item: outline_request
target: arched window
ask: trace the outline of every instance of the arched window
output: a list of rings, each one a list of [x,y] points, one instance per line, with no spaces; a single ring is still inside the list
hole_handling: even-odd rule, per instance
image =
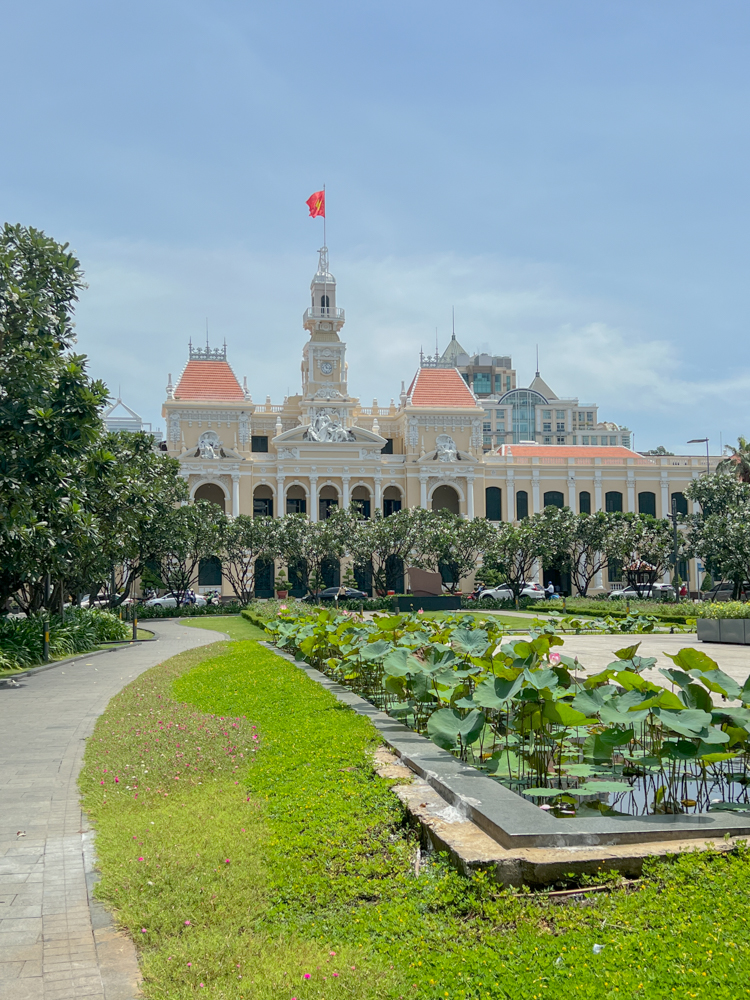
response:
[[[306,514],[306,496],[304,488],[299,485],[294,485],[289,487],[286,496],[286,514],[297,513]]]
[[[255,562],[254,585],[254,593],[256,598],[274,598],[274,560],[265,558],[257,558]]]
[[[324,559],[321,563],[321,574],[323,581],[324,589],[340,586],[340,560],[332,555]]]
[[[321,311],[325,313],[329,307],[329,296],[324,294],[321,297],[320,301]]]
[[[387,590],[392,590],[396,593],[404,593],[404,564],[402,558],[394,554],[390,554],[386,560],[386,582]]]
[[[212,483],[205,483],[198,487],[195,492],[193,498],[195,501],[202,500],[213,503],[225,512],[225,495],[223,490],[218,484]]]
[[[564,497],[562,492],[556,491],[549,491],[544,493],[544,507],[551,506],[562,509],[564,505]]]
[[[434,512],[442,509],[446,509],[457,515],[459,514],[459,497],[457,492],[452,486],[446,485],[441,485],[436,488],[432,495],[432,508]]]
[[[587,491],[581,491],[579,494],[579,512],[589,514],[591,513],[591,494]]]
[[[521,520],[528,517],[528,493],[522,489],[516,492],[516,512],[517,520]]]
[[[646,491],[638,493],[638,512],[656,517],[656,496],[654,492]]]
[[[358,509],[360,514],[363,519],[370,519],[371,515],[371,503],[370,494],[365,486],[360,485],[354,488],[351,495],[351,504]]]
[[[402,508],[402,496],[400,490],[394,486],[389,486],[384,490],[383,497],[383,515],[388,516],[401,510]]]
[[[623,508],[623,496],[621,492],[615,491],[605,493],[605,510],[608,512],[622,512]]]
[[[271,487],[267,485],[260,485],[255,488],[253,496],[253,517],[264,516],[273,516],[273,493]]]
[[[498,522],[502,520],[502,492],[500,488],[496,487],[489,487],[485,489],[485,515],[486,519]]]
[[[221,586],[222,580],[222,570],[221,563],[218,557],[213,556],[201,560],[199,564],[198,582],[199,586]]]
[[[319,520],[326,520],[330,515],[332,508],[338,506],[338,492],[334,486],[328,485],[320,489],[319,500]]]
[[[688,511],[688,506],[687,499],[682,492],[676,492],[671,494],[671,500],[676,502],[676,514],[687,515]],[[671,514],[671,505],[668,513]]]

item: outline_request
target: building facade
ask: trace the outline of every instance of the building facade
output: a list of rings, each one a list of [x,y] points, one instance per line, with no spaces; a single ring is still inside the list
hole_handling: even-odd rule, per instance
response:
[[[215,501],[229,514],[282,516],[288,513],[304,513],[314,520],[326,517],[331,506],[359,502],[366,517],[379,508],[386,516],[404,507],[447,508],[466,517],[514,520],[542,510],[546,504],[569,505],[574,511],[619,510],[668,515],[673,495],[683,510],[686,485],[705,470],[705,459],[675,456],[648,458],[629,450],[627,429],[598,423],[596,407],[558,399],[538,375],[528,389],[517,389],[509,357],[469,358],[454,338],[442,358],[423,360],[413,378],[387,406],[365,405],[350,391],[345,344],[340,337],[347,317],[337,303],[337,288],[324,247],[310,287],[311,301],[301,320],[307,338],[301,346],[301,390],[278,403],[253,401],[245,380],[241,386],[227,358],[226,348],[189,348],[188,361],[175,385],[170,374],[163,411],[166,422],[165,450],[180,461],[192,498]],[[599,580],[596,588],[607,589],[608,581]]]

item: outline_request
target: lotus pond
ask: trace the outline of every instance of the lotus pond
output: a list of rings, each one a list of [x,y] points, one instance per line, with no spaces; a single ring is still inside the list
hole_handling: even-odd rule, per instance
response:
[[[603,671],[587,677],[583,665],[563,652],[564,642],[553,623],[539,624],[527,638],[509,638],[499,622],[462,616],[427,619],[407,614],[377,615],[368,621],[346,613],[317,609],[301,615],[281,612],[265,626],[274,643],[320,670],[461,759],[558,816],[666,814],[750,810],[750,676],[741,686],[702,651],[688,646],[670,657],[674,665],[660,670],[664,683],[649,681],[643,672],[656,666],[656,658],[638,656],[639,643],[614,651],[613,660]]]

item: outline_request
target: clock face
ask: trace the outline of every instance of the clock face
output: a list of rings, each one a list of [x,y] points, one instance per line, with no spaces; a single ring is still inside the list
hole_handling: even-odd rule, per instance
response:
[[[320,369],[322,374],[326,375],[330,375],[333,371],[333,366],[331,362],[325,361],[320,364]]]

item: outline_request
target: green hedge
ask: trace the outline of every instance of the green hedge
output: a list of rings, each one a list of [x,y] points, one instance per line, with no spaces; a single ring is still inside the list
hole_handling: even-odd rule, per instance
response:
[[[92,650],[105,642],[127,640],[132,634],[130,625],[122,621],[113,613],[100,609],[69,608],[65,613],[64,622],[59,615],[18,618],[5,617],[0,619],[0,669],[13,669],[26,668],[42,663],[44,658],[44,637],[45,623],[49,624],[51,658],[55,659]]]
[[[169,608],[139,604],[135,606],[135,613],[138,620],[169,618],[240,614],[243,606],[239,601],[225,604],[200,606],[194,605],[184,605],[178,608]],[[132,606],[128,612],[128,617],[132,620],[133,612]]]

